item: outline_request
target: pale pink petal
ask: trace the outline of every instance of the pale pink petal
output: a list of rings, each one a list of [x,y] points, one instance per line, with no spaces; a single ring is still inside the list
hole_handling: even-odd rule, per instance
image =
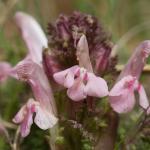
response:
[[[39,103],[40,101],[40,105],[43,107],[49,112],[56,115],[57,114],[56,105],[55,107],[55,102],[52,90],[49,84],[49,82],[46,76],[44,71],[41,67],[35,64],[35,69],[33,73],[35,74],[32,74],[32,78],[29,79],[29,83],[32,89],[34,96]]]
[[[79,69],[80,68],[76,65],[77,66],[74,66],[70,68],[60,72],[55,73],[53,76],[56,82],[59,84],[63,85],[63,86],[68,88],[72,86],[74,82],[75,72],[78,68]]]
[[[20,126],[21,135],[22,137],[26,137],[30,132],[31,125],[33,124],[33,111],[32,113],[29,109],[23,121]]]
[[[27,103],[22,107],[15,117],[14,116],[13,122],[18,123],[20,123],[20,129],[21,135],[22,137],[26,137],[30,132],[31,125],[33,124],[33,120],[32,116],[33,118],[34,109],[32,109],[36,106],[34,105],[37,105],[37,101],[36,103],[33,99],[29,99]]]
[[[22,12],[17,12],[15,16],[15,21],[17,25],[20,29],[22,34],[22,36],[29,50],[30,55],[33,61],[39,64],[42,62],[42,52],[43,48],[47,48],[47,39],[45,35],[40,26],[34,18],[27,14]]]
[[[133,108],[135,104],[135,100],[134,93],[127,90],[124,90],[122,94],[119,96],[110,96],[110,102],[111,106],[113,109],[115,111],[119,113],[125,113],[130,112]]]
[[[89,72],[93,72],[92,65],[90,60],[89,53],[88,43],[85,35],[83,34],[79,40],[78,44],[77,45],[77,49],[76,56],[77,54],[77,59],[79,62],[79,66],[84,68]]]
[[[85,99],[87,95],[86,94],[84,90],[85,89],[85,85],[83,83],[81,78],[77,78],[74,83],[72,87],[67,90],[67,94],[71,99],[75,101],[79,101]]]
[[[56,124],[58,119],[51,113],[50,113],[46,110],[43,108],[39,106],[37,106],[36,109],[36,115],[34,121],[38,127],[44,130],[45,130],[52,127]]]
[[[24,119],[25,116],[27,112],[26,107],[26,105],[22,106],[18,113],[17,113],[13,119],[13,122],[19,124],[17,123],[21,123]]]
[[[108,95],[108,88],[107,84],[105,80],[101,78],[96,76],[92,73],[88,73],[87,76],[88,76],[87,79],[88,77],[87,81],[88,80],[86,85],[85,88],[85,92],[86,92],[88,96],[103,97]]]
[[[75,77],[74,73],[69,70],[64,81],[64,85],[63,83],[64,87],[70,88],[73,84],[74,82],[74,77]]]
[[[141,84],[138,90],[139,96],[139,103],[142,108],[146,109],[150,106],[149,101],[146,94],[146,93],[144,88]]]
[[[56,82],[61,85],[64,85],[64,83],[66,76],[68,73],[69,69],[66,69],[66,70],[55,73],[54,73],[53,77]]]
[[[110,90],[109,97],[111,106],[115,111],[119,113],[123,113],[131,111],[135,104],[135,100],[134,95],[135,85],[134,81],[135,78],[131,76],[127,76],[123,78],[115,84],[111,91]]]
[[[124,77],[119,81],[115,84],[109,93],[109,96],[120,96],[122,94],[124,89],[128,87],[126,87],[127,85],[126,84],[131,81],[134,80],[134,77],[133,77],[129,75],[130,76],[126,76]]]

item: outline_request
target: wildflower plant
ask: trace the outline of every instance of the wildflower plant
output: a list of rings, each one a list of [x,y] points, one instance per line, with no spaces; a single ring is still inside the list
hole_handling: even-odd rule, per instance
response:
[[[15,136],[23,138],[24,141],[32,131],[31,127],[34,122],[42,130],[50,131],[50,135],[47,137],[51,150],[113,150],[118,146],[126,148],[134,137],[127,137],[119,143],[117,133],[119,126],[119,118],[121,117],[120,113],[127,113],[132,111],[134,107],[136,98],[139,108],[143,112],[144,120],[140,120],[139,125],[139,129],[136,134],[148,125],[148,117],[150,113],[150,104],[143,85],[139,81],[143,68],[150,53],[150,41],[147,40],[143,42],[138,46],[120,74],[117,78],[117,71],[115,67],[117,63],[117,56],[113,57],[111,55],[113,45],[110,36],[96,18],[90,15],[74,12],[71,16],[60,15],[54,24],[48,23],[48,35],[46,37],[40,26],[33,17],[23,12],[16,12],[14,19],[16,24],[26,45],[28,51],[24,59],[13,66],[7,62],[0,62],[0,81],[6,81],[8,77],[14,78],[15,80],[24,82],[28,84],[32,90],[33,96],[28,98],[27,102],[14,115],[13,122],[19,126]],[[11,141],[7,130],[2,121],[1,126],[2,133],[4,133],[12,148],[15,150],[19,147],[21,140],[17,140]],[[138,95],[135,97],[137,91]]]

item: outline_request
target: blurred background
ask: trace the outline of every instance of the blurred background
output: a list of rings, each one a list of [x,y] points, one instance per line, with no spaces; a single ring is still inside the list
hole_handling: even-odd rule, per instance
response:
[[[150,4],[150,0],[125,0],[127,1],[121,0],[31,0],[0,0],[0,39],[1,43],[0,48],[5,50],[3,53],[7,50],[12,46],[14,52],[18,50],[21,43],[18,38],[16,44],[16,38],[17,38],[12,18],[16,11],[24,11],[34,16],[39,22],[42,26],[46,32],[47,22],[54,22],[61,13],[70,15],[69,14],[76,10],[91,14],[96,16],[104,25],[107,30],[111,33],[113,42],[119,44],[119,48],[118,48],[120,60],[121,63],[125,63],[126,60],[131,52],[138,43],[146,39],[149,39],[150,33],[150,19],[149,21],[150,14],[150,10],[149,8]],[[9,48],[6,47],[9,45]]]
[[[130,55],[136,46],[142,41],[150,38],[150,0],[0,0],[0,61],[8,61],[14,65],[25,56],[26,52],[26,48],[15,25],[14,26],[13,17],[16,11],[23,11],[30,14],[36,18],[46,33],[46,30],[48,22],[54,22],[60,14],[69,14],[76,10],[94,15],[102,22],[106,30],[111,33],[113,43],[118,45],[116,52],[119,56],[119,64],[125,64]],[[10,121],[22,103],[26,100],[28,96],[26,92],[30,93],[27,88],[25,84],[21,83],[15,81],[10,79],[6,84],[0,85],[0,113],[1,117],[9,121]],[[39,145],[45,142],[42,138],[42,134],[44,134],[44,131],[40,131],[34,127],[36,131],[32,133],[29,137],[35,135],[41,137],[37,143],[37,139],[32,138],[28,143],[23,143],[23,149],[27,150],[32,144],[33,149],[40,150],[44,150],[44,147],[41,149]],[[10,149],[0,137],[0,150],[5,150]],[[138,149],[143,150],[150,148],[150,144],[144,143],[145,147],[143,149],[143,142]],[[35,141],[38,145],[36,147]],[[146,86],[150,86],[147,83]],[[146,77],[148,82],[148,77]],[[124,132],[122,128],[122,132]],[[46,150],[46,144],[45,147]]]

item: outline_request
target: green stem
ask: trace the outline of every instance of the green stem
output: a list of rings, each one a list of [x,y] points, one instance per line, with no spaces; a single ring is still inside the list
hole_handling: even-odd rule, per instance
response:
[[[59,148],[57,144],[56,143],[56,139],[58,135],[59,130],[58,132],[59,127],[57,123],[54,127],[49,129],[50,134],[50,138],[49,142],[51,150],[59,150]]]

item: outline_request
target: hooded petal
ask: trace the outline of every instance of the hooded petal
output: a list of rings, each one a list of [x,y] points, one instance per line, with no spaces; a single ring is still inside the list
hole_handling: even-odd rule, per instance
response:
[[[12,70],[11,72],[14,74],[16,74],[16,79],[24,81],[27,81],[30,77],[31,79],[31,75],[33,74],[35,68],[33,64],[34,64],[32,60],[28,57],[26,57],[26,58],[19,62],[18,63]]]
[[[146,60],[150,53],[150,40],[145,40],[147,41],[142,42],[135,50],[128,62],[125,66],[125,67],[119,76],[118,79],[119,80],[123,77],[129,75],[135,76],[138,80],[140,76],[146,61]]]
[[[43,108],[39,106],[37,106],[36,109],[36,115],[34,121],[38,127],[44,130],[45,130],[52,127],[56,124],[58,119],[52,114],[47,111]]]
[[[146,109],[150,106],[149,101],[146,94],[146,93],[144,88],[141,84],[138,90],[139,96],[139,103],[142,108]]]
[[[79,62],[79,66],[87,69],[87,71],[92,72],[93,72],[92,65],[90,60],[89,53],[88,43],[85,35],[82,35],[77,45],[77,49],[76,56],[77,54],[77,59]]]
[[[22,34],[22,36],[28,48],[30,55],[33,61],[39,64],[42,62],[42,52],[43,48],[47,48],[47,39],[45,35],[40,26],[34,18],[27,14],[22,12],[17,12],[14,19],[17,25],[20,29]]]
[[[88,80],[87,83],[85,87],[85,91],[88,96],[103,97],[108,95],[108,87],[106,81],[103,79],[94,75],[93,73],[88,73],[88,78],[87,76]]]
[[[67,90],[67,94],[71,99],[75,101],[79,101],[85,99],[87,95],[86,94],[84,88],[85,90],[85,84],[84,86],[83,82],[81,78],[77,78],[74,83],[72,87]]]

